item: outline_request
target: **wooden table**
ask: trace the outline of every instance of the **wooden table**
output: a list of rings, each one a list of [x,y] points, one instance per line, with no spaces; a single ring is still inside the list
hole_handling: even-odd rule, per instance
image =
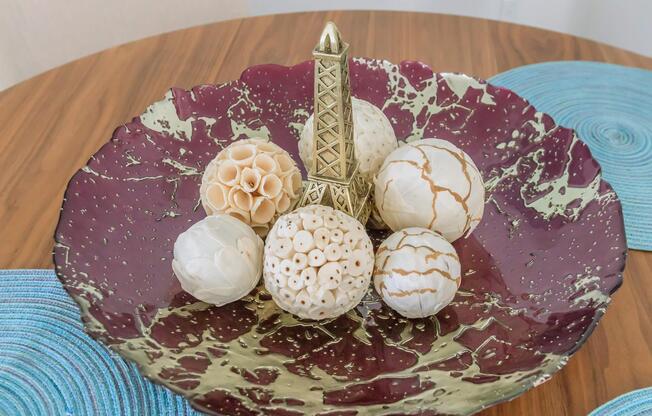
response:
[[[103,51],[49,71],[0,93],[0,225],[0,268],[51,268],[52,237],[67,181],[110,136],[114,128],[141,113],[148,104],[161,98],[170,86],[189,87],[202,83],[219,83],[237,78],[245,67],[262,63],[292,64],[311,58],[310,52],[326,20],[334,20],[351,45],[353,55],[384,58],[394,62],[406,59],[422,60],[437,71],[458,71],[484,78],[517,66],[550,60],[594,60],[652,69],[652,59],[572,36],[522,26],[479,19],[431,14],[362,11],[288,14],[228,21],[160,35]],[[615,296],[605,316],[589,340],[564,368],[548,382],[510,402],[485,411],[484,415],[583,415],[607,400],[633,389],[652,384],[652,254],[630,250],[623,286]]]

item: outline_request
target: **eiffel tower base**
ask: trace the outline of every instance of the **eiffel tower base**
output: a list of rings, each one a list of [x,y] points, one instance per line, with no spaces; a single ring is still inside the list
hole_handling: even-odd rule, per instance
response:
[[[371,198],[372,184],[362,177],[357,170],[346,180],[342,181],[319,177],[308,176],[308,180],[305,182],[303,195],[298,205],[303,206],[316,204],[330,206],[338,210],[342,211],[355,218],[365,226],[371,212]]]

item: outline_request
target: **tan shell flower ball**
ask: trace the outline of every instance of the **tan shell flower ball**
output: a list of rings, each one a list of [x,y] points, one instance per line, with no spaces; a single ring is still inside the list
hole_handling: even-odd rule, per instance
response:
[[[461,282],[461,266],[456,252],[452,245],[437,233],[425,228],[411,227],[394,233],[381,244],[376,255],[374,275],[374,287],[388,306],[407,318],[421,318],[435,314],[451,302]]]
[[[384,161],[375,181],[375,204],[383,220],[392,230],[396,231],[409,227],[423,227],[441,233],[450,243],[464,235],[469,235],[480,222],[483,214],[485,191],[481,174],[470,157],[463,151],[448,141],[436,139],[424,139],[405,144],[390,154]]]
[[[273,223],[279,215],[289,210],[300,197],[302,184],[300,170],[287,151],[267,140],[260,137],[236,141],[221,151],[208,165],[203,175],[200,190],[202,204],[208,215],[227,214],[239,219],[250,226],[261,236],[265,236]]]
[[[302,318],[317,320],[336,317],[348,311],[357,305],[365,294],[369,286],[373,269],[373,249],[371,241],[362,224],[345,213],[326,206],[313,205],[297,209],[291,213],[281,216],[272,228],[266,240],[263,270],[263,275],[266,287],[279,307]]]
[[[379,108],[364,100],[352,97],[352,104],[354,127],[354,149],[361,174],[370,179],[378,172],[384,160],[398,145],[396,137],[390,122]],[[312,165],[313,129],[314,115],[311,115],[306,122],[300,137],[299,146],[300,157],[308,171]]]
[[[174,256],[172,268],[183,289],[199,300],[219,306],[235,301],[246,295],[258,284],[262,271],[263,241],[249,226],[229,215],[209,216],[194,224],[186,231],[180,234],[174,244]]]

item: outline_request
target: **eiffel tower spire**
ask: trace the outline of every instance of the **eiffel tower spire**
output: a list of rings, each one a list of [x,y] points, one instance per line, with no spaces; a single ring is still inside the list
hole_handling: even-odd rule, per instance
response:
[[[329,205],[336,209],[343,211],[356,218],[362,223],[366,223],[371,210],[370,201],[371,184],[360,175],[354,153],[353,126],[348,60],[348,45],[342,41],[340,33],[334,23],[328,22],[323,31],[319,42],[312,53],[315,59],[314,106],[314,130],[312,158],[313,162],[308,177],[308,182],[300,202],[301,206],[316,204]]]

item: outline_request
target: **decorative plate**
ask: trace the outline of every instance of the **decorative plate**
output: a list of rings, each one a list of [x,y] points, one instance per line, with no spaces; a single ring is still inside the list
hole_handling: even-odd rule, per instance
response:
[[[383,109],[401,141],[435,137],[454,142],[473,158],[486,180],[487,198],[484,220],[471,236],[455,243],[463,268],[463,283],[454,301],[432,319],[406,320],[382,305],[371,289],[361,305],[344,316],[318,323],[300,320],[281,311],[261,287],[241,301],[218,308],[198,301],[182,291],[171,270],[172,250],[176,236],[205,215],[199,204],[199,184],[203,168],[233,137],[265,136],[289,150],[298,162],[297,141],[303,124],[313,109],[313,66],[311,60],[292,67],[265,65],[248,68],[238,80],[221,85],[203,85],[190,90],[174,89],[134,120],[116,129],[113,136],[69,182],[56,234],[54,255],[58,276],[80,306],[87,332],[139,366],[144,375],[186,396],[195,408],[215,414],[409,414],[469,414],[514,397],[543,382],[562,367],[593,330],[622,279],[626,250],[620,202],[608,184],[601,180],[600,167],[573,131],[559,126],[512,92],[463,75],[436,73],[422,63],[406,61],[396,65],[380,60],[353,59],[350,66],[353,94]]]

